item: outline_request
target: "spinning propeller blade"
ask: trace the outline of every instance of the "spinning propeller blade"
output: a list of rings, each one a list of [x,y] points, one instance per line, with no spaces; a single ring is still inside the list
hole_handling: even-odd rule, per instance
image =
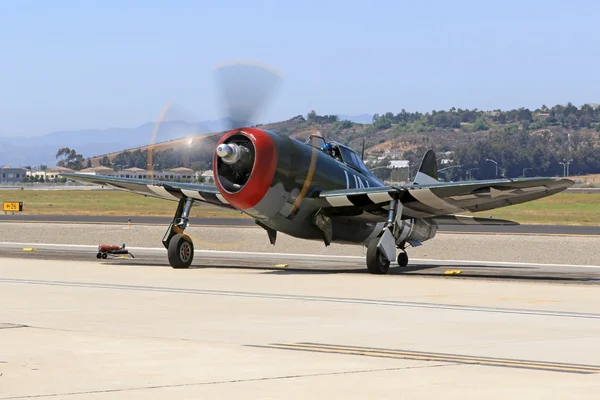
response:
[[[180,106],[169,103],[164,107],[153,129],[148,149],[148,173],[150,177],[157,164],[155,153],[160,150],[158,143],[172,140],[176,137],[185,142],[184,161],[185,166],[190,167],[190,152],[200,150],[205,152],[207,146],[214,144],[212,140],[207,141],[201,140],[212,136],[216,139],[226,131],[252,125],[252,119],[257,117],[270,98],[281,83],[281,74],[265,66],[251,63],[230,63],[216,67],[215,73],[223,109],[223,113],[226,123],[216,127],[217,133],[212,129],[200,126],[200,118]]]
[[[270,98],[281,83],[281,75],[277,72],[264,66],[248,63],[233,63],[217,67],[216,76],[224,114],[227,118],[229,123],[228,130],[253,125],[253,119],[257,117]]]

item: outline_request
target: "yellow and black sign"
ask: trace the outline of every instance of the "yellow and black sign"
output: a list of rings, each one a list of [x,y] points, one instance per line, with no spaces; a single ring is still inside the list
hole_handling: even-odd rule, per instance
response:
[[[3,211],[8,212],[19,212],[23,211],[23,203],[21,202],[3,202]]]

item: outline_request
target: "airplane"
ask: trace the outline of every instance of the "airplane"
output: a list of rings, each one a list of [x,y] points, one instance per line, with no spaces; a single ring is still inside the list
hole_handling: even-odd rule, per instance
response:
[[[322,136],[312,134],[305,142],[265,129],[249,127],[228,131],[218,142],[212,160],[215,185],[89,175],[76,173],[62,173],[65,178],[179,202],[174,217],[162,241],[167,250],[169,263],[174,268],[188,268],[193,261],[194,249],[192,239],[183,232],[188,226],[191,207],[197,203],[238,210],[255,220],[266,232],[271,244],[275,245],[278,232],[302,239],[323,241],[326,246],[335,243],[362,245],[367,247],[366,262],[368,271],[373,274],[386,274],[392,261],[405,268],[408,264],[407,246],[417,246],[435,237],[439,225],[481,224],[486,225],[514,225],[518,223],[499,219],[466,216],[455,213],[484,211],[526,202],[558,193],[574,184],[572,180],[555,178],[536,178],[504,179],[458,182],[439,182],[435,152],[426,151],[412,185],[387,186],[367,168],[358,154],[349,147],[337,142],[326,142]]]
[[[186,232],[192,206],[206,204],[239,211],[254,219],[256,224],[264,229],[271,244],[275,245],[278,232],[304,240],[322,241],[325,246],[336,243],[366,246],[366,268],[370,274],[386,274],[393,260],[402,268],[409,264],[406,248],[419,245],[435,237],[439,226],[471,224],[492,225],[519,225],[512,221],[461,215],[461,213],[484,211],[535,200],[561,192],[574,184],[572,180],[560,178],[536,178],[502,179],[456,182],[439,182],[435,152],[430,150],[425,153],[413,182],[406,185],[390,186],[378,179],[354,150],[344,144],[326,141],[320,134],[314,134],[304,141],[266,129],[244,125],[238,125],[224,133],[214,149],[212,163],[215,185],[89,175],[77,173],[61,173],[64,178],[110,187],[134,193],[178,202],[174,216],[162,240],[171,268],[190,268],[194,258],[194,243]],[[245,97],[232,86],[228,92],[233,121],[247,120],[261,102],[251,95]],[[244,84],[259,81],[245,78]],[[240,104],[239,99],[245,99],[246,104]],[[264,97],[265,89],[259,94]]]

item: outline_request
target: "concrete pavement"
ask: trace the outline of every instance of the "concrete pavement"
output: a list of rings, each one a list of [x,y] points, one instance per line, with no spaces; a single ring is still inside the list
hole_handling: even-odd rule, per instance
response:
[[[308,270],[291,273],[262,269],[208,267],[180,270],[137,263],[0,258],[0,399],[50,398],[97,399],[170,399],[227,398],[270,399],[342,398],[497,399],[516,398],[539,399],[595,399],[600,388],[598,349],[600,345],[597,286],[547,283],[457,280],[452,277],[428,278],[407,275],[377,276],[359,273],[328,274]]]

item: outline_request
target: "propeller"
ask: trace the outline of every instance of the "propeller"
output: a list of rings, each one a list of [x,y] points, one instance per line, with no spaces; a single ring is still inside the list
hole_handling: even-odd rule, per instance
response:
[[[227,63],[216,67],[215,76],[222,109],[222,115],[226,121],[224,125],[219,126],[216,132],[208,127],[199,126],[201,119],[181,106],[170,102],[165,105],[153,128],[148,148],[148,174],[151,179],[155,167],[153,153],[160,151],[160,142],[172,140],[174,136],[184,143],[184,164],[189,167],[191,150],[193,145],[195,150],[207,150],[209,146],[214,145],[213,141],[198,141],[200,140],[221,135],[230,130],[252,125],[253,119],[257,117],[280,85],[282,80],[281,74],[269,67],[249,62]],[[178,128],[185,127],[186,132],[174,130]]]
[[[253,124],[252,120],[257,117],[262,109],[281,83],[281,75],[274,70],[261,65],[250,63],[232,63],[217,67],[216,76],[224,114],[228,120],[229,125],[227,130],[238,128]]]

